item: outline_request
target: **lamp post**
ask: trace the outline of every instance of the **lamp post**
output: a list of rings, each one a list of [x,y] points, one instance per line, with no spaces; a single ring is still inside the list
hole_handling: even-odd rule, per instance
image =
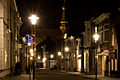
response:
[[[61,51],[58,51],[57,54],[58,58],[57,56],[57,60],[58,70],[63,69],[63,64],[62,59],[62,55]]]
[[[58,55],[59,56],[61,56],[61,52],[59,50]]]
[[[42,57],[38,56],[38,60],[42,59],[40,58]]]
[[[95,80],[97,80],[97,43],[99,39],[99,38],[100,37],[97,33],[93,35],[94,41],[95,39],[96,46],[95,59],[95,73],[96,77],[95,75]]]
[[[31,15],[29,18],[31,21],[33,28],[33,32],[32,33],[35,37],[35,25],[37,21],[37,20],[40,18],[35,15]],[[35,49],[34,51],[35,47],[35,41],[33,44],[33,80],[35,80]]]
[[[29,55],[28,59],[29,57],[28,61],[29,63],[28,62],[29,66],[29,80],[31,80],[31,72],[30,61],[30,55],[29,48],[31,45],[31,43],[26,44],[28,45],[28,55]]]
[[[65,52],[69,52],[69,47],[65,47]],[[70,63],[70,54],[69,56],[69,65]],[[67,70],[67,63],[65,64],[66,66],[66,72]]]
[[[64,36],[63,34],[62,43],[62,47],[61,45],[62,50],[60,51],[62,51],[62,55],[63,59],[61,62],[62,62],[62,68],[65,69],[66,69],[65,64],[66,66],[65,54],[64,48],[66,47],[64,47],[65,43],[64,41],[67,37],[67,33],[63,32]]]
[[[28,67],[29,69],[29,80],[31,80],[31,74],[30,61],[30,57],[29,48],[31,45],[31,43],[27,43],[27,44],[26,57],[26,73],[28,73]],[[22,40],[25,44],[26,41],[26,38],[24,37],[23,36]],[[28,57],[29,54],[29,59]]]
[[[54,57],[53,53],[52,55],[51,53],[50,58],[53,59]]]

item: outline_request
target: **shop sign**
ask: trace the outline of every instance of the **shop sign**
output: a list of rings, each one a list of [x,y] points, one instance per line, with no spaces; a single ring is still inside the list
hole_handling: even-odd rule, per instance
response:
[[[108,56],[109,54],[109,50],[104,50],[103,53],[104,56]]]

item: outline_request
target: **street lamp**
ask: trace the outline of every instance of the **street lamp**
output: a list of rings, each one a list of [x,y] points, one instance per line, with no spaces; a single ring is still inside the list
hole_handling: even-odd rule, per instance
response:
[[[29,18],[31,21],[32,25],[35,25],[37,21],[37,20],[40,18],[35,15],[31,15]]]
[[[30,52],[31,56],[34,56],[33,49],[30,49]]]
[[[94,41],[95,39],[96,47],[95,58],[96,60],[95,67],[96,65],[95,69],[96,67],[95,72],[96,77],[95,75],[95,80],[97,80],[97,41],[98,41],[100,36],[96,33],[96,34],[93,35]]]
[[[28,43],[28,46],[32,45],[30,44],[32,43]]]
[[[65,51],[68,52],[69,50],[69,48],[67,47],[65,47]]]
[[[34,58],[30,57],[30,61],[31,60]]]
[[[61,52],[59,50],[58,55],[59,56],[61,56]]]
[[[96,34],[93,35],[93,37],[96,43],[98,41],[100,36],[96,33]]]
[[[42,57],[38,56],[38,60],[40,60],[40,58]]]
[[[54,56],[52,53],[50,56],[51,59],[55,57]]]
[[[48,59],[44,58],[43,57],[42,62],[44,62]]]
[[[29,64],[28,62],[29,68],[29,80],[31,80],[31,67],[30,60],[32,60],[32,57],[30,57],[29,47],[31,46],[31,43],[28,43],[27,46],[28,47],[27,50],[28,48],[27,52],[29,56],[29,60],[28,58],[29,62],[28,60]]]
[[[35,25],[37,21],[37,20],[40,18],[35,15],[31,15],[31,16],[27,18],[30,19],[33,26],[33,34],[35,37]],[[35,49],[34,51],[35,46],[35,42],[34,41],[33,48],[33,80],[35,80],[35,58],[34,60],[35,54]]]
[[[30,53],[33,53],[33,49],[30,49]]]

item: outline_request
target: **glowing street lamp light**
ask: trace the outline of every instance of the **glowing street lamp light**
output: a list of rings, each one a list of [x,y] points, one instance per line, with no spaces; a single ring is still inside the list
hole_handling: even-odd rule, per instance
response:
[[[42,57],[38,56],[38,60],[40,60],[40,58]]]
[[[30,19],[32,24],[35,25],[37,21],[37,20],[40,18],[35,15],[33,15],[28,18]]]
[[[30,44],[32,43],[28,43],[28,46],[32,45]]]
[[[33,49],[30,49],[31,56],[34,56]]]
[[[33,53],[33,49],[30,49],[30,53]]]
[[[52,54],[51,53],[50,58],[54,58],[54,55]]]
[[[59,50],[58,55],[59,56],[61,56],[61,52]]]
[[[36,51],[36,48],[33,49]]]
[[[65,47],[65,51],[68,52],[69,50],[69,48],[67,47]]]
[[[31,60],[34,58],[30,57],[30,61]]]
[[[44,62],[48,59],[44,58],[43,57],[42,62]]]
[[[98,34],[94,34],[93,37],[96,43],[98,41],[100,36]]]

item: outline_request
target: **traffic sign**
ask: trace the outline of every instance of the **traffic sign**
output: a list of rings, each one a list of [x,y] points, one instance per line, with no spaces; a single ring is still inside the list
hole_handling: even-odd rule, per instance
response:
[[[26,36],[26,44],[30,43],[31,44],[35,44],[35,35],[29,34],[28,34]]]

